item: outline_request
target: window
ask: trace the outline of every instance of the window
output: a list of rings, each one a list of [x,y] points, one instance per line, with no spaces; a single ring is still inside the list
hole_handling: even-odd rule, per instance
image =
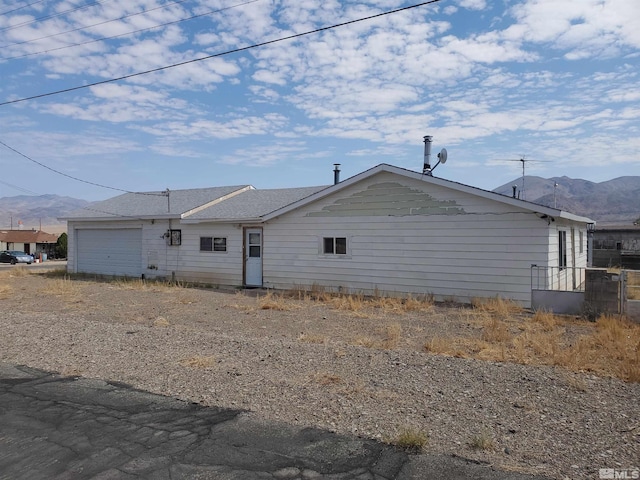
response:
[[[346,237],[323,237],[323,253],[327,254],[346,255],[347,251],[347,244]]]
[[[584,244],[583,246],[584,240],[583,232],[581,230],[579,233],[579,253],[581,253],[582,254],[584,250]]]
[[[213,240],[213,250],[217,252],[226,252],[227,250],[227,239],[224,237],[214,237]]]
[[[566,231],[559,231],[558,255],[559,265],[560,269],[567,268],[567,256]]]
[[[227,252],[227,237],[200,237],[200,251]]]
[[[171,229],[169,231],[169,245],[181,245],[181,230]]]

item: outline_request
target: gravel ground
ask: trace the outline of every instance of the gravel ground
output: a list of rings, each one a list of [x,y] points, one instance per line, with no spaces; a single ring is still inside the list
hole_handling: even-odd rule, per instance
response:
[[[427,311],[404,313],[374,312],[367,314],[336,310],[322,304],[288,301],[282,310],[260,308],[254,295],[208,290],[152,287],[134,288],[119,284],[51,279],[37,275],[13,276],[3,273],[0,279],[0,360],[68,374],[124,382],[140,389],[210,405],[248,410],[251,415],[385,440],[394,439],[403,428],[428,434],[427,452],[452,454],[489,463],[502,469],[546,475],[560,479],[598,479],[598,468],[636,469],[640,464],[640,384],[549,367],[538,367],[432,355],[420,348],[431,336],[474,326],[451,307],[434,307]],[[383,344],[390,328],[402,332],[397,342]]]

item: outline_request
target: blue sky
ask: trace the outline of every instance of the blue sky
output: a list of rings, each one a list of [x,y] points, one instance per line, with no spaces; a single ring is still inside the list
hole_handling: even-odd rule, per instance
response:
[[[640,4],[639,0],[445,0],[292,39],[227,54],[233,50],[421,3],[389,0],[351,1],[321,0],[72,0],[0,0],[0,103],[95,83],[212,55],[222,55],[157,72],[31,100],[0,105],[0,141],[52,169],[91,182],[131,191],[141,191],[249,184],[261,189],[329,184],[333,182],[333,163],[340,163],[343,179],[383,162],[414,170],[422,170],[425,135],[433,135],[433,155],[446,147],[449,161],[435,170],[434,175],[490,190],[521,175],[521,157],[527,158],[526,175],[581,178],[598,182],[626,175],[640,175]],[[120,193],[60,176],[0,145],[0,197],[29,193],[66,195],[98,201]]]

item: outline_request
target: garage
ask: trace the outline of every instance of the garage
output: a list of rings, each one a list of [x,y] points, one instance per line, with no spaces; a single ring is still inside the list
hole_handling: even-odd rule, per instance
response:
[[[142,273],[142,228],[131,228],[127,229],[76,229],[76,238],[77,272],[119,276],[140,277]]]

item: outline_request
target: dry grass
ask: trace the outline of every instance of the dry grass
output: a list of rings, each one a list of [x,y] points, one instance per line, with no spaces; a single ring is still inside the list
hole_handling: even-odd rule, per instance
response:
[[[482,340],[489,343],[505,343],[513,340],[513,337],[509,330],[507,324],[503,321],[495,317],[489,317],[485,319],[485,324],[482,331]]]
[[[343,379],[339,376],[334,374],[324,372],[322,373],[318,373],[313,376],[313,380],[321,385],[337,385],[343,383]]]
[[[168,327],[170,324],[170,322],[165,318],[161,316],[159,316],[154,320],[153,325],[156,327]]]
[[[548,332],[555,330],[558,324],[556,317],[552,312],[548,312],[543,310],[537,310],[534,314],[531,320],[533,322],[539,324],[543,331]]]
[[[299,341],[303,343],[316,344],[322,344],[326,343],[327,339],[326,335],[314,334],[309,334],[301,333],[298,338],[298,342]]]
[[[266,294],[257,298],[257,301],[260,309],[264,310],[268,310],[287,311],[291,310],[295,307],[282,295],[278,295],[268,291]]]
[[[9,285],[4,284],[0,284],[0,298],[6,298],[13,294],[13,289],[14,288]]]
[[[485,298],[476,298],[472,299],[472,305],[475,310],[503,317],[508,317],[512,315],[522,313],[523,309],[520,305],[508,299],[503,299],[502,297],[496,296],[497,297]]]
[[[7,276],[12,277],[24,277],[30,275],[31,275],[31,271],[26,267],[23,265],[17,265],[6,272]]]
[[[478,450],[487,451],[493,451],[496,449],[496,445],[492,435],[489,431],[486,429],[471,438],[470,443],[471,448]]]
[[[412,427],[405,427],[400,430],[395,438],[387,442],[413,453],[420,453],[428,443],[428,438],[426,434]]]
[[[367,296],[361,293],[349,293],[342,289],[337,293],[327,292],[324,287],[314,284],[309,289],[299,285],[287,292],[282,296],[305,302],[319,302],[328,305],[337,310],[349,312],[355,316],[366,319],[374,310],[381,310],[385,313],[396,313],[403,314],[409,312],[426,311],[434,306],[433,295],[425,295],[421,297],[399,297],[385,296],[376,291],[373,296]]]
[[[217,361],[216,356],[194,356],[181,361],[180,364],[186,367],[200,369],[207,369],[212,367],[216,365]]]
[[[380,344],[380,349],[392,349],[397,348],[402,336],[402,327],[399,323],[395,323],[386,326],[382,328],[381,333],[383,338]]]
[[[78,284],[73,281],[68,277],[64,277],[62,278],[58,278],[48,281],[44,289],[44,293],[63,297],[68,301],[72,301],[79,297],[81,290]]]
[[[477,310],[475,324],[479,325],[476,333],[466,337],[432,337],[423,344],[424,350],[431,353],[496,361],[506,361],[534,365],[556,365],[578,372],[588,371],[603,375],[614,376],[630,382],[640,382],[640,326],[616,315],[601,315],[595,323],[579,321],[547,312],[537,312],[531,317],[524,315],[504,317],[506,309],[498,303],[490,307],[483,306]]]
[[[376,329],[377,339],[370,336],[357,336],[351,343],[352,345],[361,346],[367,348],[371,348],[384,350],[388,350],[397,348],[402,338],[402,326],[398,323],[395,323],[383,326]]]

